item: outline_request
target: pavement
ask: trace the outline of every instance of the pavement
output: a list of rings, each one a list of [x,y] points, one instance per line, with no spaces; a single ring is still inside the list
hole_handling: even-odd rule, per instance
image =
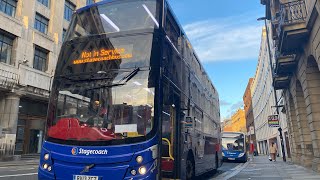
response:
[[[293,164],[289,162],[283,162],[281,158],[274,162],[269,161],[268,156],[255,156],[254,158],[241,166],[237,166],[233,171],[226,172],[215,178],[218,179],[228,180],[226,179],[235,180],[245,180],[243,179],[250,180],[288,180],[292,179],[299,180],[320,180],[320,174],[313,171],[305,168],[301,166]]]
[[[1,161],[0,164],[0,180],[37,180],[37,173],[39,161],[39,156],[37,155],[33,155],[35,156],[23,156],[20,160],[12,161]]]
[[[22,156],[20,159],[12,161],[0,161],[0,167],[15,166],[33,165],[38,165],[39,163],[39,155],[33,155],[31,156]]]

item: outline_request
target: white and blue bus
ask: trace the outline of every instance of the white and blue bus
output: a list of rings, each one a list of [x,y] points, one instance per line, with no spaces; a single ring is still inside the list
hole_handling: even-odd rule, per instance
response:
[[[238,132],[223,132],[222,135],[222,152],[223,160],[226,161],[238,161],[245,162],[247,161],[246,144],[245,146],[246,138],[246,137],[244,133]]]

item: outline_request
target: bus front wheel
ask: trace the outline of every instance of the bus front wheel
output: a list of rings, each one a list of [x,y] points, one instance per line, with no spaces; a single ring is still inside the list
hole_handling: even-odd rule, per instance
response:
[[[189,180],[194,180],[195,178],[195,168],[194,161],[192,157],[188,156],[186,163],[186,179]]]

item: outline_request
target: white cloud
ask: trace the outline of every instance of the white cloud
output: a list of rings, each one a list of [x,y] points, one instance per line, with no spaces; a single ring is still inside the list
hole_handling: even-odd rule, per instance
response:
[[[260,45],[262,26],[255,20],[255,16],[251,14],[244,14],[239,16],[208,20],[195,22],[190,24],[185,25],[184,28],[202,62],[222,61],[231,60],[237,61],[238,60],[253,59],[257,59]]]
[[[243,109],[244,107],[243,101],[241,100],[238,101],[233,103],[230,103],[229,105],[222,107],[221,106],[222,114],[221,120],[228,119],[230,119],[233,114],[240,108]]]
[[[219,104],[220,102],[220,106],[227,106],[231,105],[231,103],[227,101],[223,100],[220,100]]]

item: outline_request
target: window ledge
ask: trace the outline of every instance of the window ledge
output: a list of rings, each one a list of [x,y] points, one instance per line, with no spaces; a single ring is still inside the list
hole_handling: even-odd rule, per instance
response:
[[[37,6],[41,6],[43,8],[50,10],[50,7],[49,7],[37,1]],[[48,5],[50,6],[50,4]]]
[[[36,69],[32,67],[24,66],[26,65],[21,65],[20,67],[21,69],[25,69],[25,70],[39,74],[45,76],[50,77],[52,76],[48,73],[46,72],[48,71],[43,71]]]
[[[12,68],[16,68],[16,66],[15,65],[2,62],[0,62],[1,66],[2,65],[8,66]]]
[[[48,19],[50,19],[51,14],[50,12],[50,8],[38,2],[37,3],[35,7],[35,11],[42,15],[43,16]]]
[[[0,10],[0,15],[1,15],[6,18],[13,21],[18,24],[22,26],[23,25],[22,22],[13,16],[10,16],[1,11]]]
[[[34,28],[33,28],[35,33],[49,40],[50,41],[54,42],[54,40],[51,36],[50,38],[50,35],[43,33],[38,30]]]

